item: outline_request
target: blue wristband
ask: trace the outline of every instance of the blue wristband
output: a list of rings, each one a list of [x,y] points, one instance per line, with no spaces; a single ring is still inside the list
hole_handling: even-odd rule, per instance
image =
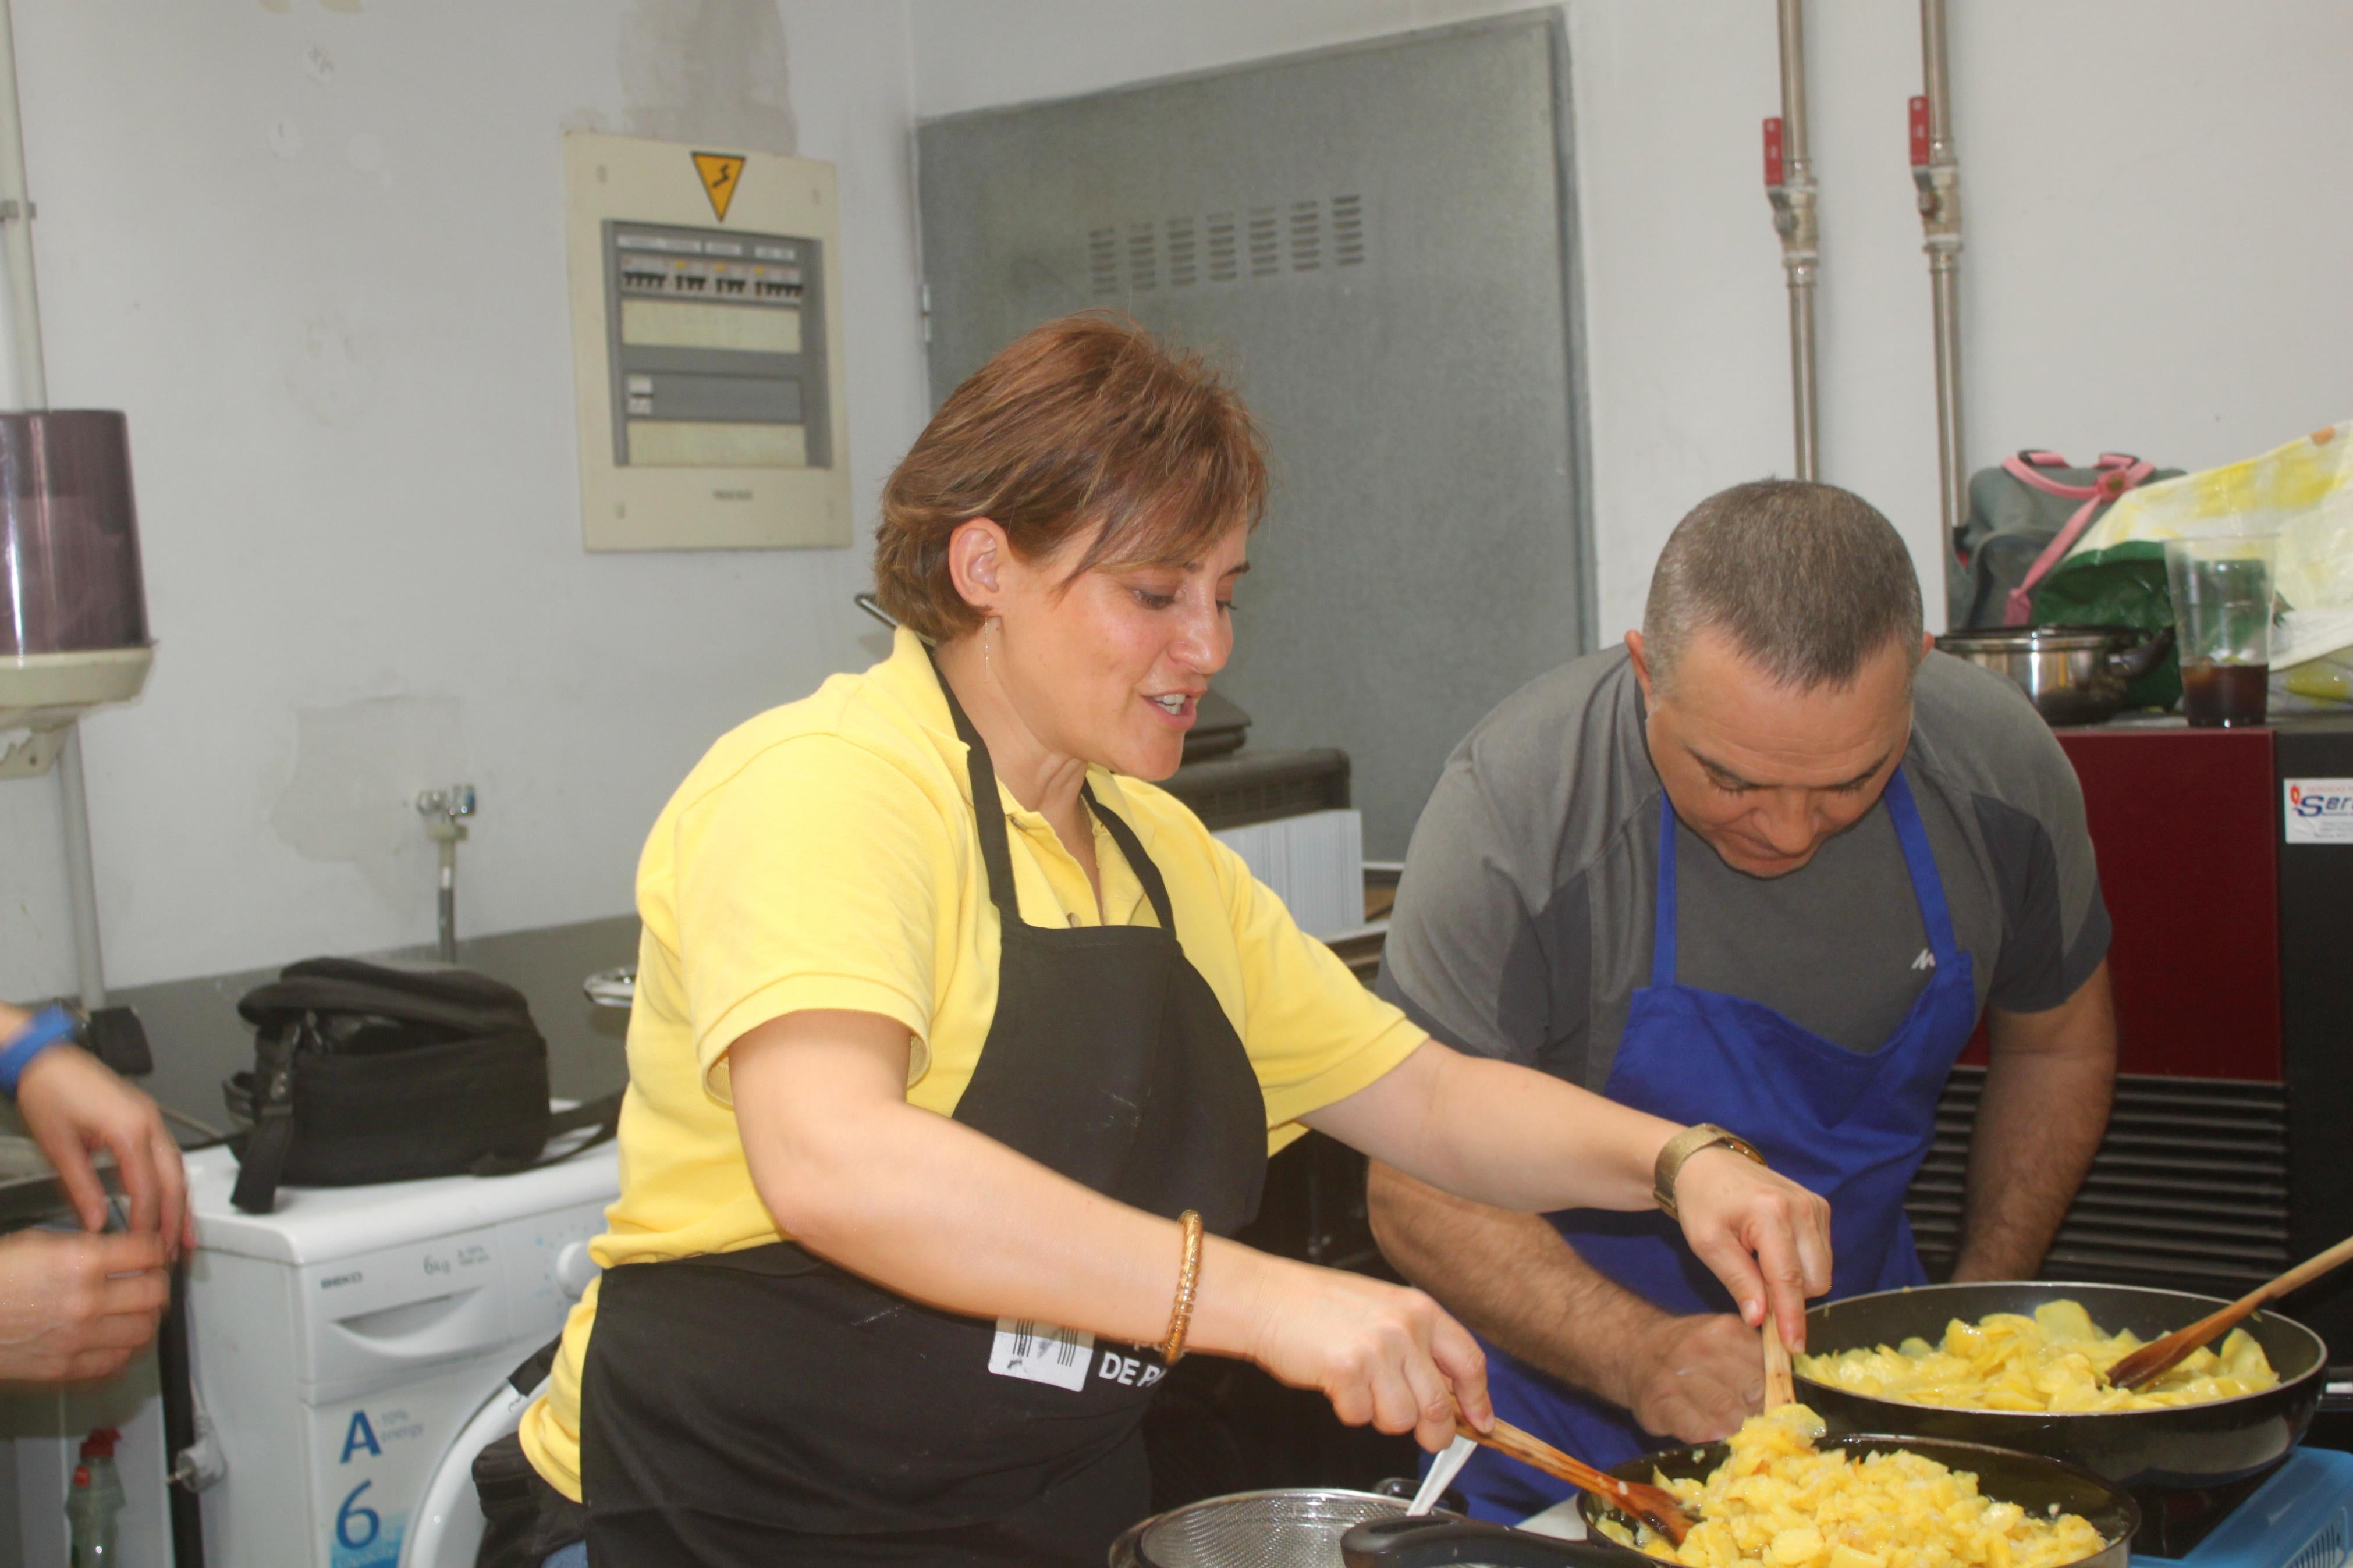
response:
[[[23,1071],[38,1054],[52,1046],[77,1037],[79,1024],[63,1006],[53,1005],[34,1016],[30,1024],[0,1051],[0,1093],[14,1100]]]

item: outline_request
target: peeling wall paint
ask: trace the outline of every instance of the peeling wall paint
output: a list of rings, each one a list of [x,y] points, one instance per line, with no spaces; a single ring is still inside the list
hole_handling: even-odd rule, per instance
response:
[[[402,911],[413,907],[433,877],[438,856],[412,805],[418,791],[471,780],[463,737],[462,705],[456,699],[384,697],[332,707],[297,709],[295,756],[291,773],[269,817],[276,836],[307,861],[350,864],[389,907]]]
[[[911,113],[904,7],[828,0],[643,5],[633,0],[428,0],[333,8],[317,0],[14,0],[51,393],[58,405],[123,408],[129,414],[157,667],[140,702],[95,713],[84,728],[101,924],[111,983],[125,988],[430,941],[433,858],[411,797],[463,779],[482,786],[481,815],[462,854],[459,931],[469,939],[626,914],[637,855],[663,801],[714,739],[743,720],[873,658],[849,595],[866,584],[866,549],[591,557],[582,550],[559,154],[567,122],[828,159],[840,168],[854,504],[870,526],[881,478],[926,417],[904,150]],[[0,784],[0,996],[51,994],[72,983],[52,785]]]
[[[634,0],[623,16],[619,68],[626,109],[621,129],[626,134],[671,142],[714,142],[733,150],[797,155],[799,142],[789,94],[786,31],[774,0]]]

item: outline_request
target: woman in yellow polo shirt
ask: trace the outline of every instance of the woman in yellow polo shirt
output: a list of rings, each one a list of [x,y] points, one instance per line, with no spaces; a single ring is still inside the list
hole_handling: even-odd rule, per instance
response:
[[[549,1386],[520,1434],[558,1521],[575,1521],[597,1567],[798,1563],[1095,1563],[1147,1502],[1138,1425],[1150,1385],[1186,1352],[1248,1357],[1287,1383],[1324,1390],[1340,1418],[1444,1445],[1456,1412],[1491,1420],[1475,1342],[1421,1293],[1264,1255],[1226,1239],[1254,1214],[1268,1153],[1312,1126],[1466,1197],[1526,1210],[1652,1207],[1658,1163],[1700,1137],[1533,1072],[1448,1051],[1366,990],[1183,805],[1145,782],[1175,771],[1197,700],[1231,650],[1231,599],[1267,483],[1257,431],[1238,399],[1202,364],[1113,320],[1082,316],[1046,325],[1011,345],[948,398],[885,488],[877,591],[903,626],[889,658],[723,736],[670,799],[644,850],[637,885],[643,931],[620,1138],[624,1188],[595,1251],[607,1272],[571,1316]],[[1702,1147],[1672,1180],[1684,1230],[1757,1322],[1769,1303],[1788,1324],[1830,1277],[1825,1207],[1729,1149]]]

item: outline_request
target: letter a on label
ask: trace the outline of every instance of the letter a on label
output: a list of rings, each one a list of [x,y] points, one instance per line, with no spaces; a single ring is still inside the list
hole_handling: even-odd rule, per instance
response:
[[[744,156],[696,152],[691,156],[716,217],[723,222],[734,195],[738,179],[746,161]]]
[[[363,1447],[373,1456],[381,1457],[382,1450],[364,1411],[355,1411],[349,1427],[339,1463],[348,1463],[354,1453]]]

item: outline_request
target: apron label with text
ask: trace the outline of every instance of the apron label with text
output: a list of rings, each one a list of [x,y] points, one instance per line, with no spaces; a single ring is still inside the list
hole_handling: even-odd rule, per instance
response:
[[[1029,1321],[998,1318],[987,1368],[993,1373],[1081,1391],[1086,1383],[1094,1337],[1091,1332]]]

